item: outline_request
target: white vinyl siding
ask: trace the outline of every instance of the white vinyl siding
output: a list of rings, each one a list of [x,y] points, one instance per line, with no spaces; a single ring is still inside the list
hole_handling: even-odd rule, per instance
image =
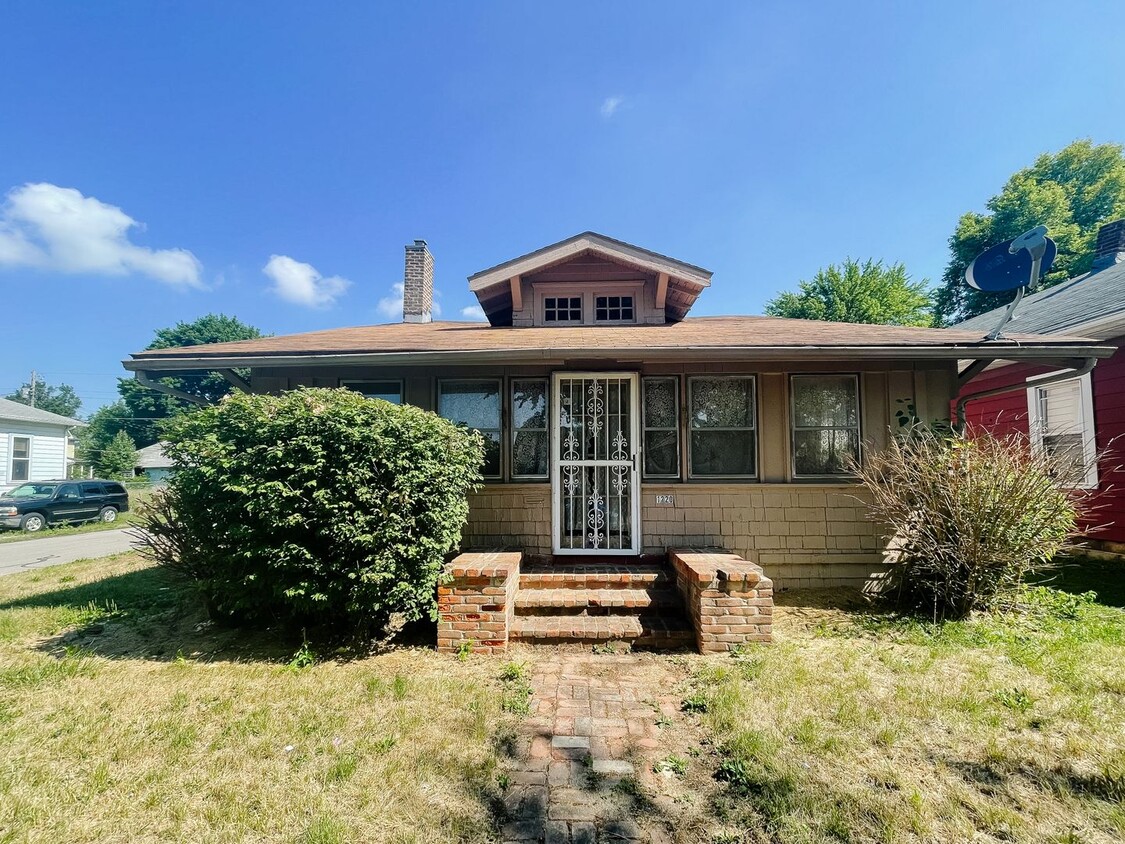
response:
[[[29,423],[0,421],[0,490],[6,490],[23,481],[13,479],[13,445],[17,438],[27,438],[30,442],[30,459],[28,465],[28,480],[41,480],[65,478],[67,471],[66,428]]]
[[[1056,461],[1058,478],[1070,488],[1095,488],[1098,484],[1096,457],[1096,435],[1093,413],[1091,380],[1089,374],[1082,377],[1036,387],[1034,379],[1029,381],[1028,393],[1029,425],[1033,446],[1041,452],[1051,455]]]

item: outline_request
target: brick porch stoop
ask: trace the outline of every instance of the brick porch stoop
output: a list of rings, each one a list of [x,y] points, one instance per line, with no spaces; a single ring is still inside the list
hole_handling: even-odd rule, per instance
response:
[[[772,642],[773,584],[760,567],[734,554],[718,551],[671,550],[668,556],[676,573],[677,584],[687,606],[697,638],[696,644],[701,653],[728,652],[741,644]]]
[[[637,776],[638,769],[647,769],[659,755],[660,741],[656,719],[662,715],[673,717],[678,711],[679,697],[672,695],[651,700],[651,689],[632,677],[638,667],[652,668],[653,655],[633,654],[604,656],[560,654],[537,662],[532,679],[532,714],[521,727],[517,744],[517,761],[505,799],[508,818],[501,831],[503,844],[667,844],[672,840],[665,829],[636,823],[628,790],[613,788],[624,779]],[[671,678],[663,688],[676,688]]]

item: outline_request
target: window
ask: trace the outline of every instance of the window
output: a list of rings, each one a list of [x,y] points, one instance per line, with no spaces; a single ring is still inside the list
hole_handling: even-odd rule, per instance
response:
[[[1030,428],[1033,446],[1052,458],[1056,476],[1062,484],[1070,488],[1095,488],[1098,484],[1096,457],[1096,443],[1090,374],[1081,377],[1043,386],[1035,386],[1034,380],[1029,382],[1028,396]]]
[[[28,481],[30,476],[31,437],[14,436],[11,441],[11,464],[10,481]]]
[[[530,478],[546,478],[548,474],[549,444],[548,427],[548,383],[546,379],[517,379],[511,380],[512,449],[511,460],[511,473],[513,477]]]
[[[858,377],[854,375],[793,375],[791,379],[791,395],[793,451],[793,473],[795,477],[818,477],[849,474],[849,461],[859,458],[860,429],[859,424]]]
[[[81,489],[84,496],[101,496],[105,494],[104,490],[100,484],[86,483],[82,483]]]
[[[544,322],[582,322],[582,297],[544,297]]]
[[[727,377],[697,377],[689,379],[689,425],[690,429],[689,450],[690,474],[694,477],[755,477],[757,473],[756,462],[756,411],[755,382],[753,376],[731,376]]]
[[[500,476],[501,426],[501,388],[499,379],[482,380],[441,380],[438,385],[438,414],[449,421],[478,431],[485,437],[485,458],[481,473],[486,477],[496,478]]]
[[[595,322],[632,322],[634,318],[634,301],[633,296],[596,296],[595,301]]]
[[[645,477],[658,478],[679,478],[680,473],[679,450],[679,379],[675,377],[650,377],[643,379],[643,473]]]
[[[402,382],[395,380],[374,381],[342,380],[339,386],[358,392],[366,397],[382,399],[393,404],[401,404],[403,400]]]
[[[79,487],[75,485],[70,484],[60,487],[56,500],[78,501],[81,500],[81,496],[79,492]]]

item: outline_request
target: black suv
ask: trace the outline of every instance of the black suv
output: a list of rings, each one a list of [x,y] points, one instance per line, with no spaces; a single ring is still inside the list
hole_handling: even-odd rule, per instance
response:
[[[125,488],[118,482],[94,479],[86,480],[57,480],[26,482],[6,493],[0,493],[0,526],[35,533],[50,524],[98,520],[109,523],[115,521],[119,513],[129,511],[129,497]]]

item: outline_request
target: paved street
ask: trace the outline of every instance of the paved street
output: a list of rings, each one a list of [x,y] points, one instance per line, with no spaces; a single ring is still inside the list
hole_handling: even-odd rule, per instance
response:
[[[127,529],[114,530],[54,537],[47,537],[0,544],[0,575],[2,575],[84,559],[96,558],[126,551],[131,548],[132,540]]]

